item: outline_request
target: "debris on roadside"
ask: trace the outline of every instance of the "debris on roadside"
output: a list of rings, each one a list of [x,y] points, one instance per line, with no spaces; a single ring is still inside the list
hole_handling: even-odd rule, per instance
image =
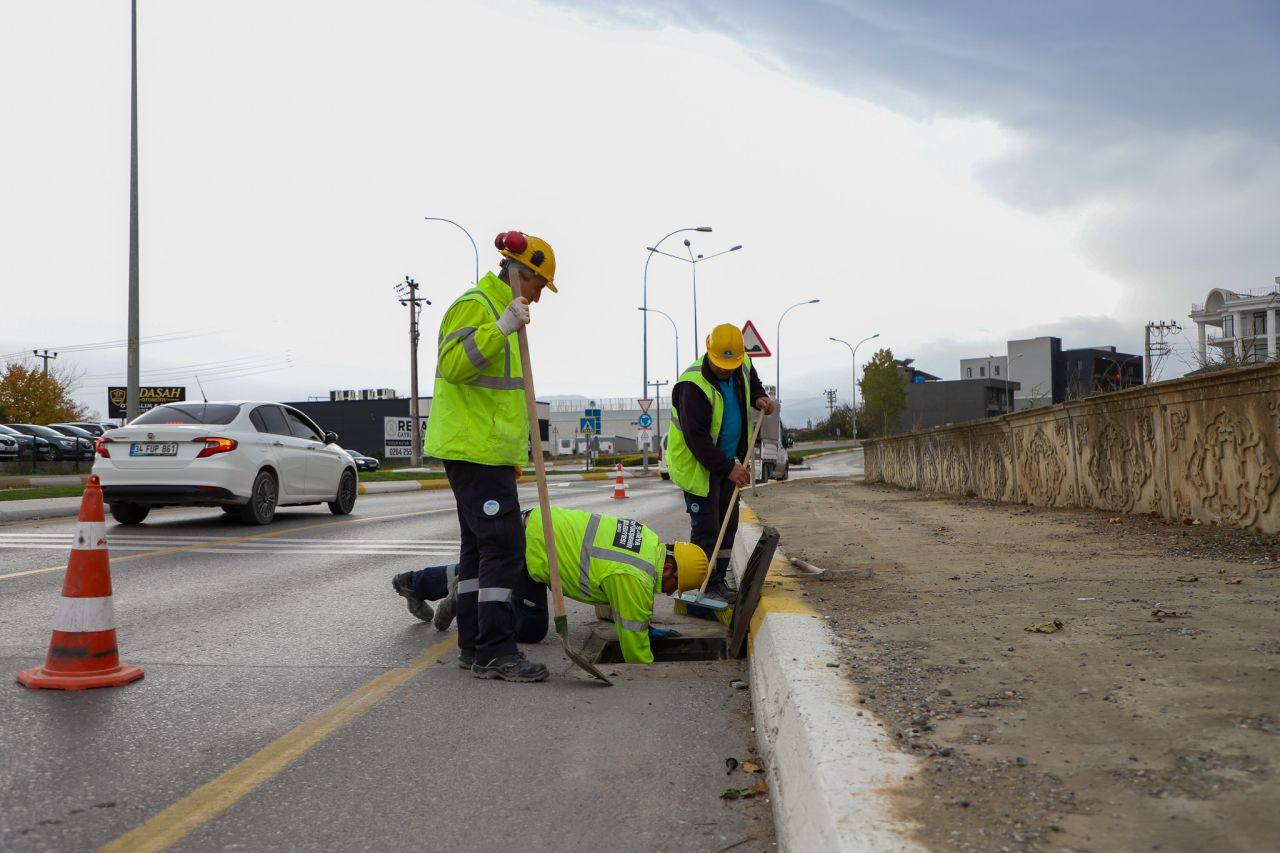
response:
[[[1060,620],[1055,618],[1054,620],[1039,623],[1025,627],[1024,631],[1036,633],[1049,634],[1057,632],[1065,627],[1064,623]]]
[[[1180,575],[1176,577],[1176,580],[1180,582],[1187,583],[1198,582],[1198,576],[1189,574],[1187,575]]]
[[[769,786],[765,783],[760,783],[746,788],[730,788],[725,790],[720,796],[721,799],[728,800],[749,799],[756,796],[767,793]]]
[[[1189,612],[1181,610],[1177,610],[1162,608],[1156,608],[1151,611],[1151,615],[1158,621],[1163,621],[1164,618],[1180,618],[1189,617]]]
[[[725,764],[727,768],[726,775],[731,774],[739,765],[739,761],[733,757],[725,758]]]

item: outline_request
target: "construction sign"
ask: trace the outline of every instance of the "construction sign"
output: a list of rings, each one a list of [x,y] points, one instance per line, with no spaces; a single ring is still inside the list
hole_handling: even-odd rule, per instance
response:
[[[744,348],[745,354],[753,358],[770,357],[771,353],[761,338],[753,323],[749,319],[742,329],[744,341]]]

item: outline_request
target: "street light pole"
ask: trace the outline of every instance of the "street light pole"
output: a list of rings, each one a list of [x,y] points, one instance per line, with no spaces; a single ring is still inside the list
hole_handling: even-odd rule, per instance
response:
[[[140,370],[139,247],[138,158],[137,104],[137,1],[133,0],[131,24],[131,144],[129,262],[127,321],[127,372],[126,419],[130,422],[140,415]]]
[[[674,376],[677,380],[681,373],[679,357],[678,336],[678,330],[674,319],[668,314],[658,309],[648,308],[641,307],[639,310],[652,313],[657,313],[667,318],[673,328],[673,334],[675,345]]]
[[[475,280],[472,284],[478,284],[479,276],[479,259],[477,246],[472,236],[467,229],[458,223],[450,219],[439,217],[428,216],[423,219],[431,221],[441,221],[453,225],[462,231],[469,239],[473,247],[473,251],[475,255]]]
[[[775,337],[775,350],[774,355],[776,359],[775,366],[776,370],[775,379],[775,392],[776,398],[781,402],[780,383],[780,330],[783,318],[793,309],[802,305],[819,303],[820,299],[815,299],[817,298],[794,304],[783,311],[778,322]]]
[[[690,254],[690,258],[685,258],[661,251],[655,247],[646,247],[651,254],[660,254],[686,263],[690,263],[693,268],[694,314],[694,342],[695,346],[694,359],[698,358],[699,344],[697,326],[696,268],[696,264],[742,249],[742,245],[740,244],[708,256],[698,255],[694,256],[689,240],[685,240],[684,243]]]
[[[693,227],[677,229],[665,235],[656,242],[652,248],[647,247],[647,252],[642,279],[642,306],[640,310],[643,312],[642,329],[642,379],[643,383],[642,398],[647,397],[650,383],[648,379],[647,364],[647,319],[648,315],[647,298],[647,270],[654,253],[664,240],[676,234],[692,231],[708,233],[712,232],[712,227],[708,226]],[[643,470],[648,471],[648,453],[647,449],[642,453]],[[677,376],[678,374],[678,357],[677,359]]]
[[[851,406],[853,414],[853,438],[857,440],[857,415],[856,398],[857,380],[856,353],[857,349],[861,344],[880,336],[878,332],[873,335],[863,339],[855,345],[851,345],[845,340],[832,337],[828,339],[845,344],[851,350],[852,372],[851,398]]]

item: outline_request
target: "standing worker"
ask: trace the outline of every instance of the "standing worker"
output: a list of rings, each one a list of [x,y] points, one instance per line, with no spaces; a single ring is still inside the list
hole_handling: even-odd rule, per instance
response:
[[[546,665],[529,661],[518,651],[510,600],[524,566],[525,538],[517,492],[516,478],[529,458],[531,431],[525,401],[523,373],[516,331],[530,322],[529,304],[538,302],[544,286],[554,292],[555,256],[544,240],[514,230],[498,235],[494,243],[503,257],[498,275],[489,272],[450,306],[439,328],[437,372],[424,446],[425,454],[442,460],[456,502],[461,534],[458,585],[459,663],[470,664],[474,676],[518,682],[543,681],[549,676]],[[393,583],[397,592],[406,595],[398,575]],[[512,282],[522,295],[512,299]]]
[[[651,627],[655,596],[699,588],[707,570],[707,557],[699,546],[679,541],[665,546],[654,531],[638,521],[554,506],[551,513],[564,595],[584,603],[609,606],[623,657],[626,663],[652,663],[654,659],[650,639],[665,630]],[[526,558],[512,600],[517,639],[524,644],[541,642],[548,630],[546,589],[550,576],[539,508],[526,514]],[[396,588],[405,590],[411,614],[445,631],[453,618],[460,584],[454,581],[456,564],[430,567],[396,576]],[[427,601],[442,599],[433,613]]]
[[[749,484],[749,473],[744,465],[749,440],[748,411],[752,407],[771,414],[773,407],[745,350],[742,332],[730,323],[716,326],[706,340],[706,355],[686,369],[671,392],[672,417],[667,440],[667,463],[671,479],[682,489],[691,523],[691,540],[711,557],[725,516],[730,518],[721,549],[706,589],[706,596],[733,604],[737,595],[728,585],[726,578],[738,521],[738,501],[730,502],[735,486],[744,487]]]

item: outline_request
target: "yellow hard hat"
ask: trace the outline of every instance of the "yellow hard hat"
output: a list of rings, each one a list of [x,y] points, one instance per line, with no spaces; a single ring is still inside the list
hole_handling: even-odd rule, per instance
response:
[[[729,370],[736,369],[743,363],[745,348],[742,332],[736,326],[729,324],[723,324],[715,327],[706,339],[707,354],[714,365],[722,369]]]
[[[520,263],[532,270],[546,280],[547,286],[552,292],[559,292],[553,283],[556,264],[554,252],[547,242],[540,238],[517,231],[507,231],[499,234],[495,239],[495,246],[503,256]]]
[[[677,569],[677,590],[681,592],[699,588],[707,574],[708,568],[708,557],[701,547],[687,542],[675,542],[672,547]]]

